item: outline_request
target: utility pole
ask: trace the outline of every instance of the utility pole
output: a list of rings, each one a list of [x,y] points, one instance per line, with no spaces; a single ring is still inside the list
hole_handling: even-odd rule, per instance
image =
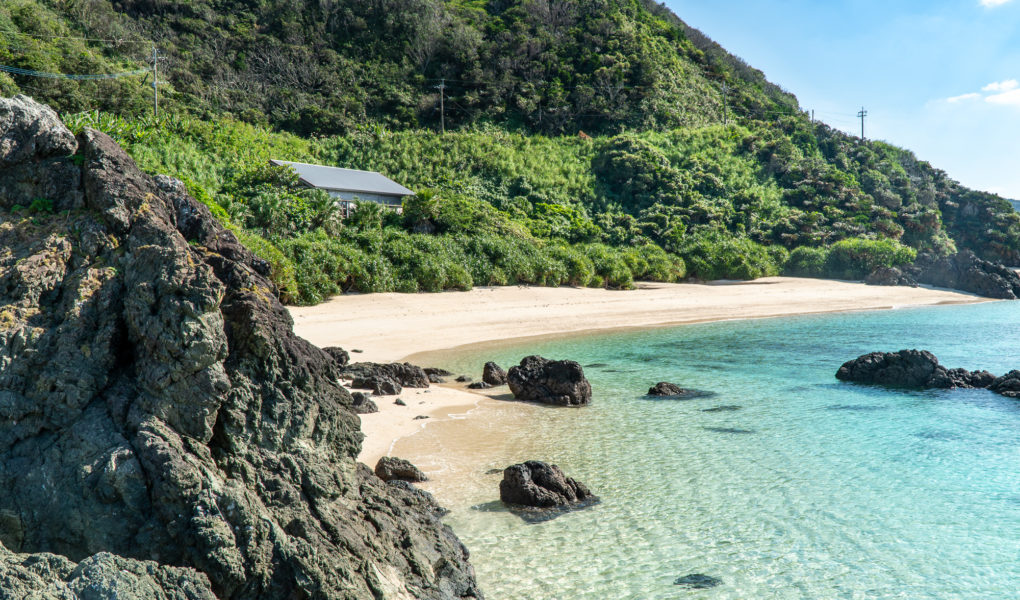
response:
[[[445,133],[445,77],[438,86],[436,86],[440,93],[441,124],[441,131],[444,135]]]
[[[868,115],[868,113],[863,106],[861,110],[857,115],[861,120],[861,136],[862,140],[866,139],[865,136],[865,119]]]
[[[724,120],[724,124],[728,126],[728,85],[724,83],[722,86],[723,94]]]
[[[158,119],[158,88],[159,84],[158,73],[158,62],[161,58],[155,45],[152,46],[152,59],[153,79],[152,83],[153,91],[153,117]]]

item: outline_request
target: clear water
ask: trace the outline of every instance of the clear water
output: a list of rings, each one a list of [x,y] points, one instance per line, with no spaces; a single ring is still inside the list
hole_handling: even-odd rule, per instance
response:
[[[584,409],[548,409],[500,403],[472,435],[492,443],[478,443],[478,471],[463,490],[436,490],[454,510],[447,520],[469,548],[484,591],[493,599],[707,598],[1020,599],[1020,403],[983,391],[904,392],[842,384],[832,376],[841,363],[868,351],[924,348],[933,351],[943,364],[1002,373],[1020,366],[1020,302],[991,304],[708,324],[544,342],[446,357],[447,364],[476,374],[487,359],[510,365],[529,353],[608,365],[585,369],[594,387],[594,404]],[[598,507],[532,526],[486,502],[498,499],[498,475],[482,473],[503,460],[546,459],[587,484],[604,500]],[[685,401],[658,401],[641,398],[648,386],[662,380],[719,393],[717,397]],[[693,572],[719,577],[723,584],[705,591],[675,587],[674,579]],[[720,406],[740,406],[739,410],[705,412]]]

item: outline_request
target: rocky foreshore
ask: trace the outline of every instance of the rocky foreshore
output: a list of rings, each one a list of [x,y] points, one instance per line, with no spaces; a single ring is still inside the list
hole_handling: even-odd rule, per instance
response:
[[[341,354],[330,355],[294,335],[291,321],[268,277],[269,265],[251,254],[172,178],[145,176],[110,138],[93,130],[74,137],[49,109],[21,96],[0,101],[0,524],[0,598],[278,599],[481,598],[465,548],[439,519],[442,511],[429,495],[403,482],[385,483],[356,460],[362,437],[351,396],[339,385]]]
[[[951,369],[943,366],[931,352],[920,350],[902,350],[894,353],[877,352],[866,354],[843,364],[835,374],[839,380],[856,383],[918,389],[987,389],[1011,398],[1020,398],[1020,371],[1014,370],[999,378],[988,371],[969,371],[958,368]]]

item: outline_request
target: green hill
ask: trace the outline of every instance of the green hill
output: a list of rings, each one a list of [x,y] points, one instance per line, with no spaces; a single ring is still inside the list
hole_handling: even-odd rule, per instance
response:
[[[0,94],[28,93],[64,111],[73,125],[100,127],[117,137],[147,170],[179,176],[277,268],[276,278],[290,301],[313,302],[340,290],[431,290],[512,283],[628,286],[632,279],[751,277],[779,273],[860,278],[876,266],[909,262],[918,251],[946,254],[968,247],[987,259],[1020,265],[1020,215],[1002,198],[964,188],[909,152],[880,142],[866,142],[810,121],[790,95],[655,2],[634,0],[462,0],[288,1],[9,0],[0,7],[0,65],[59,73],[117,73],[145,67],[154,39],[162,55],[161,93],[168,116],[156,121],[146,117],[152,89],[139,77],[84,82],[0,74]],[[265,165],[270,156],[381,171],[420,192],[401,218],[365,207],[343,224],[328,201]]]

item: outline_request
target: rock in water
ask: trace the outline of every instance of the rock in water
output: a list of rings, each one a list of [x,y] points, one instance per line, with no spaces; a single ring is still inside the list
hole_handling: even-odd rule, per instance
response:
[[[500,366],[493,362],[487,362],[484,366],[482,379],[484,383],[494,386],[506,385],[507,381],[507,374]]]
[[[573,361],[552,361],[539,356],[530,356],[523,359],[519,365],[510,368],[507,378],[510,389],[516,399],[526,401],[565,406],[581,406],[590,403],[592,390],[590,384],[584,375],[580,365]]]
[[[710,576],[702,574],[690,574],[679,578],[674,583],[675,585],[687,587],[691,589],[707,589],[716,587],[722,583],[720,579]]]
[[[393,457],[382,457],[378,462],[375,468],[375,472],[378,477],[384,481],[388,482],[394,480],[399,480],[413,482],[421,482],[428,481],[428,477],[419,469],[407,460]]]
[[[468,389],[477,390],[490,389],[494,386],[484,381],[479,382],[475,382],[468,385]]]
[[[291,320],[267,276],[270,266],[250,253],[172,178],[145,176],[110,138],[93,130],[74,138],[49,110],[21,96],[0,101],[0,397],[0,541],[14,553],[0,551],[0,581],[24,587],[23,597],[61,590],[121,590],[94,597],[211,598],[251,599],[407,597],[441,599],[481,597],[464,547],[438,517],[442,511],[429,496],[382,482],[356,461],[362,438],[350,395],[337,384],[335,359],[293,334]],[[34,198],[50,199],[58,215],[10,213],[13,204],[29,205]]]
[[[698,398],[713,397],[717,393],[707,391],[683,388],[679,385],[667,382],[660,382],[653,386],[649,390],[646,396],[656,398],[679,399],[684,400]]]
[[[994,392],[1015,399],[1020,399],[1020,371],[1014,370],[1003,376],[998,378],[990,384],[989,389]]]
[[[877,352],[864,355],[843,364],[835,375],[839,380],[858,383],[884,385],[913,388],[949,389],[954,388],[986,388],[995,380],[995,376],[985,371],[967,371],[963,369],[947,369],[941,365],[933,354],[927,351],[909,350],[902,350],[895,353],[885,353]]]
[[[565,476],[561,469],[557,466],[538,461],[530,461],[508,467],[503,472],[504,477],[500,484],[500,500],[507,504],[539,508],[551,508],[569,506],[595,499],[594,495],[583,484]]]

